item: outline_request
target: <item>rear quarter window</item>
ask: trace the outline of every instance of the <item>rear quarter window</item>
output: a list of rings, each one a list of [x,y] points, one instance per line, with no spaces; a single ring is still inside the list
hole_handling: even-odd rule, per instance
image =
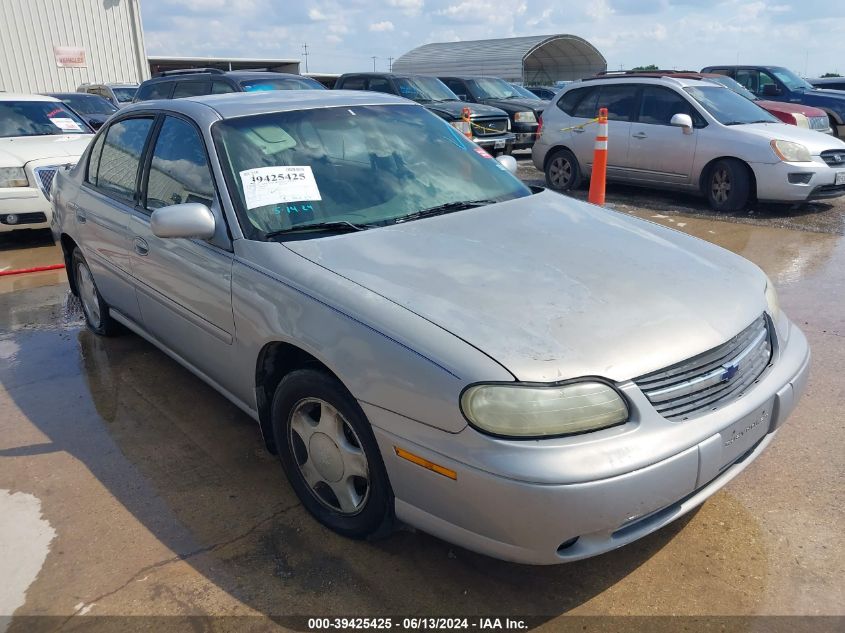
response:
[[[570,116],[574,116],[577,107],[581,100],[591,92],[595,90],[594,87],[585,87],[566,92],[557,102],[557,107]]]
[[[166,81],[164,82],[159,82],[141,86],[138,91],[135,100],[140,101],[160,99],[169,99],[175,82]]]

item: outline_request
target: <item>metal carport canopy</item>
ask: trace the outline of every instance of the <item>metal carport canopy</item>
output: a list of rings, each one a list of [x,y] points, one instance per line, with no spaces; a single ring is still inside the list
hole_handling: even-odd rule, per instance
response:
[[[433,75],[483,75],[500,77],[510,81],[523,81],[526,85],[551,83],[560,80],[579,79],[607,69],[607,62],[601,53],[589,42],[575,35],[557,34],[496,39],[425,44],[403,55],[394,62],[392,71]]]

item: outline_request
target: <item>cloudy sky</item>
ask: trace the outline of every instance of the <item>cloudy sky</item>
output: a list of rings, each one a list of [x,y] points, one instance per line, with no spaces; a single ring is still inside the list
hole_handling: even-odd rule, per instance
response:
[[[374,55],[377,70],[387,70],[388,61],[423,43],[557,33],[570,33],[589,39],[605,56],[611,69],[654,63],[667,68],[699,69],[708,64],[743,62],[784,65],[812,77],[829,71],[845,74],[845,3],[841,0],[465,0],[141,0],[147,50],[149,55],[301,58],[303,42],[308,44],[310,71],[337,72],[372,69]]]

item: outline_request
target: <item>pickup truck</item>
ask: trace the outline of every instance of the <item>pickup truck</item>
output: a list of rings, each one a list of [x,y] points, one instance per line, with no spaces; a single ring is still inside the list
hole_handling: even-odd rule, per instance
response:
[[[756,95],[767,100],[795,103],[817,107],[825,111],[830,121],[830,126],[838,137],[845,138],[845,92],[836,90],[818,89],[787,68],[775,66],[731,65],[723,66],[708,66],[702,69],[701,73],[715,73],[729,76]]]

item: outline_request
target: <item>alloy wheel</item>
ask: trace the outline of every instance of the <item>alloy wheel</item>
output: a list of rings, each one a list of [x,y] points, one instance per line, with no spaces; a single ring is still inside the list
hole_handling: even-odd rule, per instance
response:
[[[551,162],[549,166],[549,177],[552,184],[555,188],[562,189],[566,188],[570,183],[572,178],[573,168],[571,162],[565,158],[561,157],[556,157]]]
[[[724,204],[729,198],[731,190],[731,184],[730,175],[727,169],[723,168],[718,168],[713,174],[711,182],[711,191],[714,201],[720,204]]]
[[[291,410],[289,426],[289,439],[297,466],[311,493],[321,504],[342,515],[351,516],[359,513],[368,501],[370,490],[370,470],[362,442],[350,424],[338,410],[324,400],[313,398],[308,398],[299,401]]]

